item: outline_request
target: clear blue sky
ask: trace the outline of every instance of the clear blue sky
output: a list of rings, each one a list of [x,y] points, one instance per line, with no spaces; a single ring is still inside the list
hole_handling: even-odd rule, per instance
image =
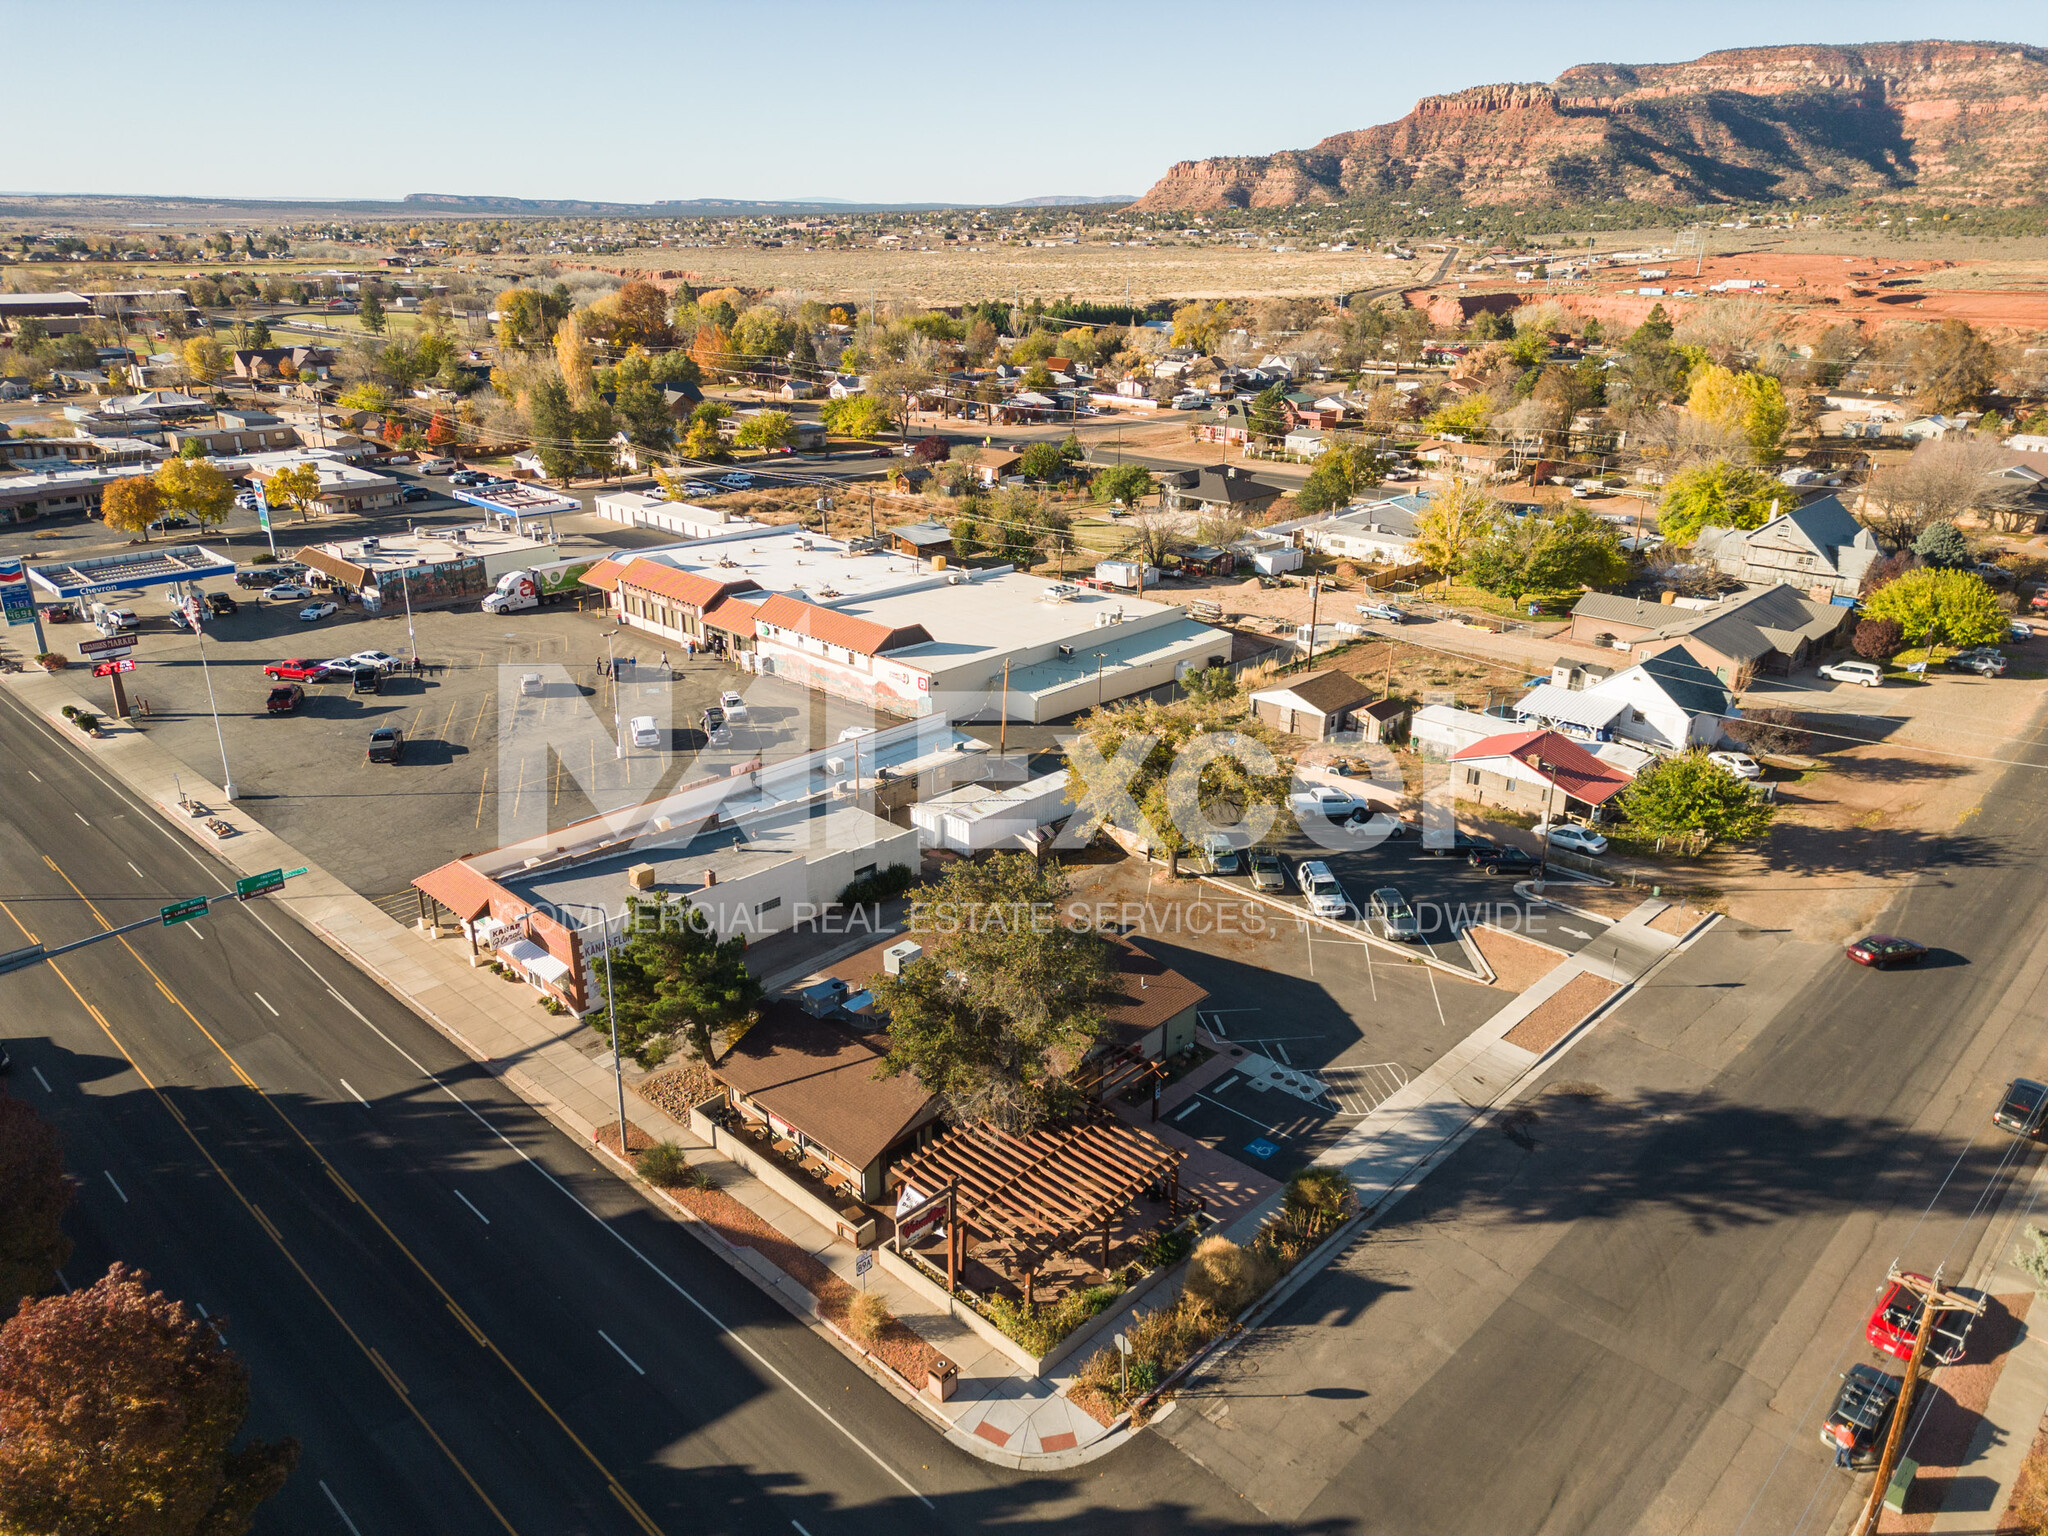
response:
[[[1724,0],[1692,7],[1585,0],[1249,4],[1244,0],[1041,0],[1029,5],[908,0],[669,3],[635,0],[290,3],[0,0],[8,122],[0,191],[386,199],[424,191],[629,202],[694,197],[986,203],[1049,194],[1140,194],[1176,159],[1291,148],[1403,115],[1419,96],[1499,81],[1545,81],[1575,62],[1672,62],[1735,46],[1942,37],[2048,44],[2048,6],[1879,0]]]

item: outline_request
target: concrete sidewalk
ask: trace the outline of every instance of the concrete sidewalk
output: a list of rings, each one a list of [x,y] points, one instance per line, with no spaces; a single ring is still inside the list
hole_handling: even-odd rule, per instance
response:
[[[30,672],[5,677],[11,693],[98,766],[226,866],[226,880],[279,868],[309,870],[265,900],[279,907],[425,1019],[576,1139],[597,1146],[597,1131],[618,1125],[619,1089],[608,1052],[589,1053],[573,1042],[595,1040],[584,1022],[543,1011],[536,990],[473,965],[461,940],[434,940],[396,921],[226,800],[219,787],[157,746],[141,728],[109,721],[104,738],[88,738],[60,716],[63,706],[86,707],[64,676]],[[1008,1357],[877,1266],[864,1277],[867,1289],[882,1293],[894,1315],[946,1355],[959,1371],[954,1395],[944,1404],[910,1388],[820,1318],[816,1297],[753,1250],[733,1245],[681,1206],[646,1190],[710,1246],[923,1413],[957,1445],[978,1457],[1016,1467],[1066,1465],[1104,1453],[1127,1435],[1121,1425],[1108,1430],[1062,1395],[1072,1373],[1041,1379],[1028,1376]],[[641,1133],[682,1145],[719,1188],[857,1289],[854,1249],[628,1088],[625,1117]],[[197,820],[180,810],[180,796],[203,803],[209,816]],[[203,825],[214,818],[232,824],[234,835],[216,840]]]
[[[266,900],[275,903],[463,1048],[571,1135],[595,1145],[597,1128],[617,1125],[618,1088],[608,1053],[591,1054],[588,1025],[544,1012],[533,989],[471,965],[467,945],[403,926],[225,800],[219,790],[130,725],[111,724],[105,739],[87,739],[59,715],[64,704],[81,705],[65,677],[26,672],[5,678],[12,695],[238,875],[307,865],[309,872]],[[1357,1190],[1363,1219],[1370,1219],[1434,1167],[1532,1073],[1586,1032],[1643,974],[1686,940],[1648,926],[1670,904],[1648,900],[1505,1007],[1356,1125],[1317,1161],[1344,1169]],[[1077,1351],[1060,1374],[1037,1379],[965,1324],[877,1265],[864,1278],[867,1289],[881,1292],[895,1316],[949,1358],[959,1371],[955,1392],[944,1404],[902,1381],[823,1319],[812,1292],[751,1248],[734,1244],[675,1201],[641,1184],[648,1196],[930,1420],[951,1442],[977,1457],[1015,1468],[1071,1466],[1104,1454],[1130,1435],[1124,1419],[1105,1428],[1064,1395],[1091,1349]],[[647,1136],[679,1143],[719,1189],[856,1289],[855,1250],[655,1106],[628,1091],[625,1116]],[[1544,1050],[1532,1051],[1507,1040],[1514,1028],[1582,977],[1598,977],[1616,988]],[[1254,1175],[1222,1230],[1240,1244],[1253,1239],[1278,1206],[1280,1190]],[[1134,1316],[1172,1303],[1171,1282],[1125,1300],[1102,1331],[1103,1338]],[[1344,1246],[1333,1242],[1295,1270],[1253,1315],[1254,1323]],[[180,790],[235,827],[234,835],[218,842],[178,806]]]

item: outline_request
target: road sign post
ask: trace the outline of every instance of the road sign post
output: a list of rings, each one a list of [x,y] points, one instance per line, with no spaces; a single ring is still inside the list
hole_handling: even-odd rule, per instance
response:
[[[253,897],[282,887],[286,877],[281,868],[241,878],[236,881],[235,896],[238,901],[246,901]]]
[[[186,899],[160,907],[160,924],[166,927],[182,923],[207,914],[209,903],[209,897],[201,896]]]
[[[860,1249],[857,1254],[855,1264],[856,1275],[861,1279],[862,1291],[866,1290],[866,1277],[873,1265],[873,1252],[869,1249]]]
[[[46,654],[47,648],[39,613],[24,561],[19,557],[0,559],[0,616],[8,627],[26,624],[33,625],[37,655]]]

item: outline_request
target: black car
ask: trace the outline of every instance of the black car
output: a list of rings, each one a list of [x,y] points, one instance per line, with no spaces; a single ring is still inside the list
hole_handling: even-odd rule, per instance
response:
[[[1425,856],[1443,858],[1466,856],[1473,857],[1493,849],[1493,845],[1485,839],[1478,838],[1462,831],[1455,831],[1450,839],[1438,841],[1432,838],[1426,828],[1421,835],[1421,851]]]
[[[205,606],[215,616],[222,617],[238,613],[239,605],[232,596],[224,592],[212,592],[205,595]]]
[[[1488,875],[1518,875],[1536,872],[1540,862],[1535,856],[1514,845],[1488,845],[1472,852],[1468,861],[1471,867],[1484,870]]]
[[[2007,668],[2006,658],[1988,647],[1957,652],[1946,661],[1945,666],[1950,671],[1967,672],[1986,677],[1995,677],[2003,674]]]
[[[357,666],[350,673],[352,692],[356,694],[381,694],[385,675],[383,669],[375,666]]]
[[[2048,1120],[2048,1085],[2025,1078],[2015,1078],[2008,1085],[1992,1118],[1996,1126],[2013,1134],[2037,1140],[2048,1139],[2048,1130],[2044,1130],[2044,1120]]]
[[[371,733],[367,755],[368,763],[400,763],[404,746],[403,732],[394,727],[381,727]]]
[[[1902,1378],[1891,1376],[1868,1364],[1858,1363],[1843,1374],[1843,1384],[1820,1432],[1821,1443],[1835,1453],[1837,1464],[1862,1471],[1876,1465],[1880,1446],[1897,1404]]]
[[[417,486],[407,486],[402,492],[402,501],[407,502],[417,502],[431,499],[433,493],[425,488]]]

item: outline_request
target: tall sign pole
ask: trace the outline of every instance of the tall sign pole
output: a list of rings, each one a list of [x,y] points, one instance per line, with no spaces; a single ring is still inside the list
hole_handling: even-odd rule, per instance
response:
[[[37,655],[47,654],[48,648],[24,561],[19,557],[0,559],[0,613],[7,628],[29,623],[33,626]]]

